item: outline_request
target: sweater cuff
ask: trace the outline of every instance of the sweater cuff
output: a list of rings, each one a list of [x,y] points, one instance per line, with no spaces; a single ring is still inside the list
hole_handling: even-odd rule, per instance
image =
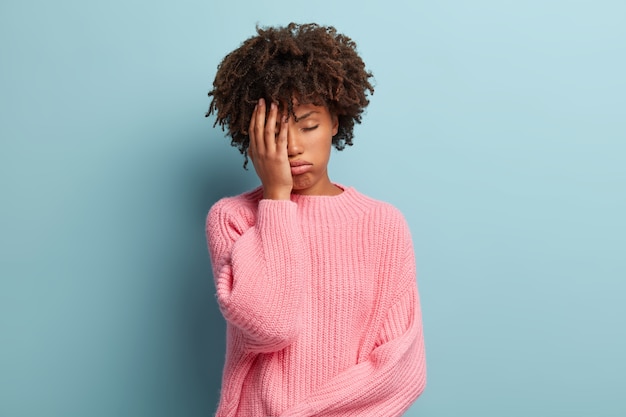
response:
[[[296,230],[291,230],[291,226],[297,224],[297,203],[287,200],[275,200],[265,199],[259,201],[256,224],[257,229],[261,231],[270,231],[274,234],[281,230],[286,230],[289,235],[292,232],[296,232]]]

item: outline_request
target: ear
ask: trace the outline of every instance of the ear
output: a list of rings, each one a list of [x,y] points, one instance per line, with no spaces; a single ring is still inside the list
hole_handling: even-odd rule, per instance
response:
[[[331,116],[332,120],[332,136],[334,137],[338,132],[338,128],[339,124],[337,115],[336,114],[332,114]]]

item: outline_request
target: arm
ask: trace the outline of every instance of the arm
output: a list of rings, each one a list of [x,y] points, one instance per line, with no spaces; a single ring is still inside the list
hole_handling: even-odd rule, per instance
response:
[[[415,270],[412,248],[403,268],[402,288],[388,310],[380,327],[375,347],[366,359],[334,377],[303,401],[283,413],[280,417],[297,417],[314,416],[335,417],[359,415],[389,417],[402,415],[422,392],[426,381],[426,368],[419,298],[415,281]]]
[[[207,233],[216,282],[218,303],[226,320],[242,332],[244,342],[249,350],[257,352],[271,352],[281,350],[295,340],[299,327],[303,282],[302,276],[306,273],[305,252],[296,215],[296,204],[290,201],[292,180],[287,151],[287,118],[280,120],[281,127],[277,133],[278,109],[277,103],[272,103],[266,120],[266,102],[260,98],[252,114],[249,127],[249,145],[248,154],[262,183],[264,199],[259,202],[255,223],[236,217],[238,207],[227,208],[220,206],[210,212],[207,224]]]
[[[229,199],[218,202],[209,212],[206,230],[216,287],[218,304],[226,320],[242,332],[247,349],[256,352],[268,352],[277,351],[287,346],[296,338],[299,327],[303,276],[306,272],[304,249],[296,216],[296,204],[290,201],[260,200],[255,218]]]

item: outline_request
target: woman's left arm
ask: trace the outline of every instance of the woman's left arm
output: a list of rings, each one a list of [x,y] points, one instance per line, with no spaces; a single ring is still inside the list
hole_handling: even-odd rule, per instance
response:
[[[426,365],[421,312],[416,281],[415,264],[412,247],[409,258],[401,267],[403,276],[400,281],[405,283],[399,295],[388,310],[385,318],[379,330],[376,346],[365,361],[359,363],[335,376],[305,400],[282,413],[280,417],[293,417],[316,416],[335,417],[361,415],[386,417],[401,416],[424,390],[426,381]]]

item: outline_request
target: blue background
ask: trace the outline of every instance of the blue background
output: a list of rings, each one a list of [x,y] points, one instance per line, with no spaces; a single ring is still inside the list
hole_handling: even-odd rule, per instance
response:
[[[254,33],[254,26],[314,21],[331,25],[352,37],[376,79],[376,90],[352,148],[332,153],[331,179],[397,205],[406,215],[414,237],[426,334],[429,380],[426,391],[406,416],[439,417],[478,416],[626,416],[626,299],[626,4],[622,1],[513,1],[497,0],[260,2],[250,1],[10,1],[0,2],[0,417],[208,416],[216,408],[224,350],[223,323],[216,306],[204,233],[205,214],[216,199],[257,186],[254,170],[242,170],[242,157],[204,115],[209,103],[207,96],[220,58]]]

